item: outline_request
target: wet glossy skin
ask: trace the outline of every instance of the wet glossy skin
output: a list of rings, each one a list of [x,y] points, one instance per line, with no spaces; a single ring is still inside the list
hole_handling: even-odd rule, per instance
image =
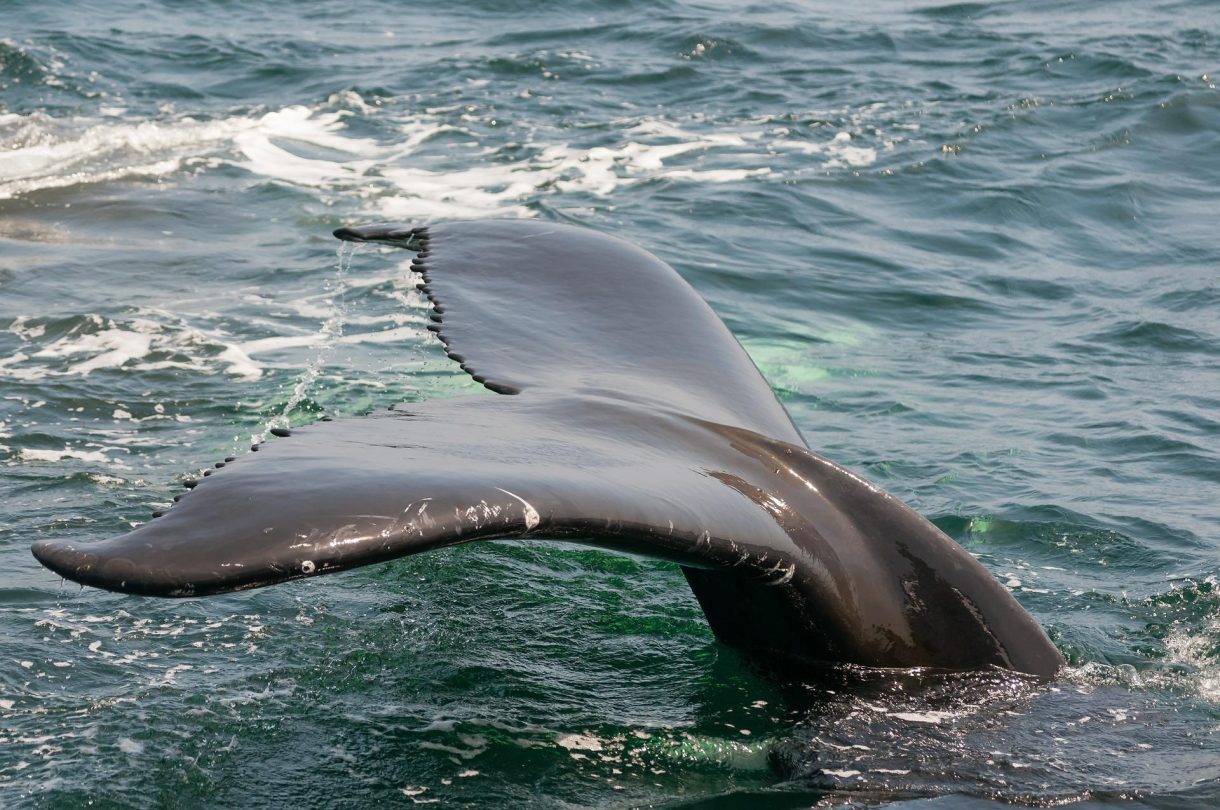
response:
[[[392,226],[340,230],[340,238],[386,241],[423,249],[417,262],[436,307],[436,329],[452,358],[499,396],[414,404],[363,418],[314,424],[216,471],[165,515],[117,539],[78,547],[56,542],[37,543],[33,552],[47,567],[84,584],[145,595],[189,596],[261,586],[479,539],[522,537],[575,539],[675,560],[683,569],[717,636],[767,662],[786,665],[832,660],[884,667],[1003,668],[1050,677],[1063,660],[1035,622],[979,563],[926,520],[875,486],[810,452],[753,364],[715,314],[669,266],[625,242],[578,228],[537,222],[444,223],[421,231]]]

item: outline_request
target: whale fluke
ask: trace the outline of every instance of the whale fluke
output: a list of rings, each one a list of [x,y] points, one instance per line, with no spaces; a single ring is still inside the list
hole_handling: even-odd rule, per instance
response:
[[[339,229],[339,238],[390,243],[420,252],[415,262],[434,307],[434,326],[450,357],[497,395],[441,400],[301,427],[211,471],[162,516],[118,538],[86,545],[44,540],[32,548],[39,561],[72,580],[111,590],[154,596],[195,596],[257,587],[486,538],[569,539],[669,559],[681,565],[718,638],[772,663],[845,662],[878,667],[1005,668],[1048,678],[1064,661],[1038,625],[977,561],[929,522],[874,485],[810,451],[742,348],[704,301],[667,264],[622,240],[569,226],[525,221],[443,223],[425,228],[391,225]]]

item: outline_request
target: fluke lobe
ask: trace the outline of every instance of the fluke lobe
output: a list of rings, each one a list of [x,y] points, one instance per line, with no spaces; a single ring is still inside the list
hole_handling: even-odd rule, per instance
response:
[[[224,466],[198,482],[167,513],[125,535],[100,543],[37,542],[32,551],[45,566],[81,584],[147,596],[195,596],[257,587],[477,540],[500,538],[560,538],[627,550],[678,562],[718,638],[774,665],[844,662],[877,667],[1004,668],[1049,678],[1064,662],[1040,627],[986,569],[932,524],[871,483],[811,452],[743,349],[704,301],[667,264],[627,242],[585,229],[537,221],[479,221],[414,228],[390,225],[340,229],[339,239],[389,243],[420,251],[414,264],[434,305],[433,326],[451,359],[497,394],[406,405],[365,417],[315,423]]]

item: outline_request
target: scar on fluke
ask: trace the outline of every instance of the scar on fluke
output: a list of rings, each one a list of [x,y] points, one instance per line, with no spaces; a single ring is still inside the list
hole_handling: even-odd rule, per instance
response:
[[[443,222],[422,228],[394,224],[339,229],[339,239],[378,242],[419,252],[412,264],[433,307],[430,325],[450,358],[497,395],[401,404],[366,416],[270,430],[278,438],[204,472],[162,516],[119,537],[99,542],[39,541],[32,551],[46,566],[82,584],[149,596],[199,596],[275,584],[477,540],[503,538],[566,539],[678,562],[718,638],[763,661],[791,668],[841,662],[878,667],[1003,668],[1050,678],[1064,662],[1041,628],[981,564],[928,521],[871,483],[810,451],[753,363],[717,316],[672,267],[628,242],[583,228],[529,221]]]

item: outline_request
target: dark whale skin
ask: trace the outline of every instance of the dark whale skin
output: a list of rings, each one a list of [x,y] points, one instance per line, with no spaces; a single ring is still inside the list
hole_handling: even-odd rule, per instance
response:
[[[202,479],[167,513],[123,536],[93,544],[39,541],[32,551],[43,564],[74,582],[149,596],[197,596],[269,585],[485,538],[569,539],[664,558],[680,564],[716,636],[755,658],[788,670],[828,663],[963,670],[998,667],[1049,679],[1063,666],[1063,658],[1036,622],[983,566],[935,526],[878,487],[810,451],[753,363],[718,317],[681,277],[658,258],[619,239],[567,225],[521,220],[441,223],[424,228],[384,225],[336,230],[339,238],[395,244],[420,251],[414,264],[434,305],[433,326],[451,358],[497,395],[441,400],[297,428]]]

